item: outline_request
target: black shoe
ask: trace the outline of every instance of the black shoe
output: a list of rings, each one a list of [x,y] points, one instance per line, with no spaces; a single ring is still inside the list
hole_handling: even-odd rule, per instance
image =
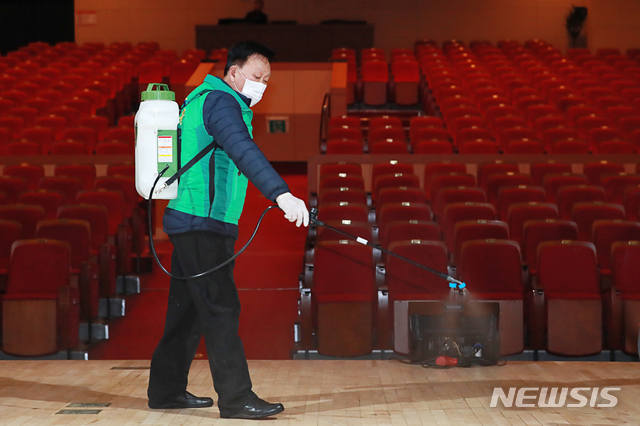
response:
[[[153,409],[173,409],[196,408],[205,408],[213,406],[213,399],[208,397],[197,397],[186,391],[183,395],[178,396],[171,400],[158,404],[149,401],[149,407]]]
[[[234,410],[221,409],[220,414],[221,418],[250,419],[259,419],[272,416],[284,411],[284,406],[279,403],[272,404],[256,397],[254,400],[248,403],[242,409]]]

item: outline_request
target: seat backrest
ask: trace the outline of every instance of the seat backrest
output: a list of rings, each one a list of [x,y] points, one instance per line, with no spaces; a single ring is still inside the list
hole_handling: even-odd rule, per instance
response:
[[[467,285],[468,290],[472,296],[488,299],[513,299],[520,300],[524,297],[523,290],[520,250],[518,244],[512,240],[486,239],[484,240],[472,240],[465,242],[462,246],[458,269],[458,275]]]
[[[20,164],[18,165],[13,165],[5,166],[3,170],[3,175],[7,176],[23,178],[27,183],[28,188],[32,190],[36,189],[38,184],[39,179],[43,177],[45,173],[43,165],[27,164]]]
[[[371,182],[375,182],[377,178],[383,175],[394,174],[398,173],[409,174],[414,174],[414,168],[412,164],[406,163],[401,163],[394,160],[389,162],[377,163],[372,166]]]
[[[73,268],[78,268],[82,262],[89,260],[91,249],[91,234],[89,222],[83,220],[71,219],[55,219],[53,220],[45,220],[38,223],[36,234],[36,238],[41,239],[59,240],[68,242],[70,247],[70,260]]]
[[[404,202],[421,203],[426,203],[427,201],[423,191],[419,188],[403,187],[388,187],[380,189],[376,202],[376,206],[379,207],[389,203],[400,203]]]
[[[599,201],[604,202],[606,197],[604,189],[602,187],[594,185],[569,185],[558,188],[556,199],[559,209],[559,214],[562,219],[570,219],[573,211],[573,207],[576,203],[580,202]]]
[[[454,238],[455,224],[460,221],[469,220],[495,220],[495,210],[494,206],[488,203],[462,202],[458,203],[449,203],[444,208],[442,218],[439,218],[439,223],[442,228],[448,250],[453,251],[454,247]]]
[[[376,199],[381,189],[386,188],[396,188],[401,187],[416,188],[420,188],[420,184],[419,177],[412,173],[390,173],[392,174],[379,175],[373,183],[372,196]]]
[[[459,202],[467,202],[486,203],[487,199],[485,191],[478,187],[456,186],[446,187],[439,190],[436,198],[432,199],[432,206],[436,217],[441,217],[447,204]]]
[[[318,219],[322,221],[332,221],[351,220],[351,221],[367,223],[368,221],[368,209],[366,205],[347,202],[341,202],[337,203],[327,203],[318,207]]]
[[[55,240],[42,240],[29,239],[16,241],[12,248],[8,282],[6,294],[10,295],[21,294],[38,294],[56,298],[59,287],[69,285],[70,271],[70,247],[67,242]]]
[[[543,185],[544,177],[548,174],[567,173],[571,173],[572,169],[571,165],[566,163],[558,163],[554,160],[551,161],[538,163],[533,163],[531,166],[531,170],[530,172],[535,186],[536,185],[541,186]]]
[[[600,299],[600,286],[597,269],[597,263],[595,246],[588,241],[564,241],[548,241],[540,243],[537,250],[539,284],[543,288],[546,298],[583,298]]]
[[[477,175],[478,181],[478,185],[482,188],[486,189],[486,183],[488,178],[491,174],[498,173],[506,173],[508,172],[519,173],[519,166],[515,163],[506,163],[499,160],[498,161],[489,163],[482,163],[478,165],[478,170]]]
[[[321,241],[315,247],[314,259],[312,296],[316,302],[337,302],[341,301],[374,302],[376,293],[372,249],[353,240],[339,239],[341,240]]]
[[[428,241],[440,241],[442,238],[440,226],[434,222],[418,220],[401,220],[399,221],[391,221],[387,226],[384,233],[379,233],[378,241],[383,248],[389,249],[390,244],[397,241],[407,241],[412,239],[416,239]]]
[[[523,261],[527,263],[531,272],[537,271],[537,248],[540,243],[545,241],[568,240],[577,240],[578,236],[577,225],[573,222],[568,220],[546,219],[540,220],[530,220],[525,222],[523,226],[522,237],[522,245],[521,243]]]
[[[592,241],[596,248],[597,256],[601,271],[610,269],[611,265],[611,248],[613,243],[619,241],[636,241],[640,240],[640,223],[636,222],[621,220],[595,220],[592,225]]]
[[[46,219],[51,219],[55,218],[59,207],[64,204],[65,198],[62,192],[42,190],[35,191],[23,192],[19,197],[18,202],[22,204],[35,205],[41,206],[44,210]]]
[[[624,206],[611,203],[596,202],[579,202],[574,204],[572,215],[572,220],[578,225],[578,236],[581,241],[591,241],[592,234],[591,233],[593,223],[597,220],[609,219],[610,220],[621,220],[625,219],[625,215]]]
[[[389,292],[390,301],[401,300],[437,300],[446,298],[450,291],[447,281],[423,269],[413,265],[393,256],[387,256],[385,274],[385,279]],[[390,243],[389,250],[395,253],[436,271],[446,273],[447,269],[447,254],[445,245],[440,241],[428,241],[415,238],[409,240]]]
[[[319,205],[323,205],[329,203],[335,203],[346,202],[367,205],[367,195],[364,190],[351,188],[330,188],[323,191],[319,194],[318,201]]]
[[[319,189],[319,193],[326,189],[333,188],[342,188],[344,187],[364,190],[364,180],[362,175],[355,175],[344,173],[338,173],[338,174],[323,176],[320,178]]]
[[[532,185],[532,180],[530,175],[521,173],[511,172],[499,173],[492,174],[487,177],[486,183],[487,197],[489,202],[496,204],[499,190],[505,187],[512,187]]]
[[[103,244],[107,242],[108,230],[108,214],[106,209],[103,205],[87,204],[62,205],[58,210],[58,219],[76,219],[88,222],[90,226],[91,236],[91,246],[92,250],[96,250]]]
[[[516,203],[510,205],[507,211],[507,222],[509,225],[509,233],[511,239],[520,243],[522,242],[522,232],[524,223],[529,220],[552,219],[559,219],[558,209],[555,204],[534,202],[526,202],[524,203]]]
[[[65,195],[67,203],[71,203],[75,202],[76,195],[82,188],[84,184],[81,178],[77,177],[57,176],[46,176],[40,180],[38,188],[54,191],[60,191]]]
[[[422,203],[402,202],[400,203],[389,203],[381,206],[377,212],[377,220],[380,231],[384,233],[389,223],[394,221],[405,220],[432,221],[433,217],[431,209],[428,204]]]
[[[543,188],[538,186],[524,185],[519,185],[515,186],[503,186],[498,189],[495,204],[499,219],[505,221],[507,220],[508,209],[511,204],[527,202],[546,202],[546,196]]]
[[[583,185],[588,183],[588,179],[586,175],[582,174],[566,173],[561,173],[557,174],[549,174],[545,175],[543,182],[548,202],[552,203],[556,202],[556,193],[560,187],[570,185]]]
[[[371,225],[365,222],[360,222],[349,220],[341,220],[337,221],[331,221],[325,222],[327,225],[356,237],[361,237],[371,242],[372,236],[372,229]],[[316,242],[325,241],[348,239],[346,236],[326,227],[319,227],[318,229]]]
[[[93,188],[93,185],[96,178],[96,167],[92,164],[62,164],[56,166],[54,170],[54,176],[62,176],[78,178],[84,182],[83,189],[89,189]]]
[[[498,240],[509,240],[508,226],[506,222],[495,220],[470,220],[468,221],[460,221],[455,224],[454,229],[454,263],[459,262],[463,244],[468,241],[473,240],[495,239]]]
[[[611,264],[613,284],[616,289],[621,291],[623,298],[640,294],[640,280],[637,279],[640,275],[640,241],[619,241],[612,244],[611,253]]]

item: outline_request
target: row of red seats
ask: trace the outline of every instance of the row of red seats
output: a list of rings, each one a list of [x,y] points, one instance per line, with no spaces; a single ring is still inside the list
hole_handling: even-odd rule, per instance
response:
[[[186,82],[204,56],[204,51],[193,49],[185,51],[179,60],[174,50],[163,50],[155,43],[141,43],[134,47],[129,43],[114,43],[109,46],[99,43],[89,43],[82,46],[63,43],[53,47],[43,44],[34,44],[40,47],[29,46],[0,59],[0,97],[0,154],[7,155],[83,155],[88,154],[121,155],[133,153],[133,124],[110,128],[118,118],[126,117],[127,124],[133,118],[125,116],[138,103],[140,92],[151,82],[167,82],[178,86]]]
[[[412,190],[411,186],[415,186],[419,182],[415,175],[403,175],[399,173],[390,176],[382,174],[392,168],[394,172],[410,172],[405,165],[378,164],[373,166],[372,173],[377,175],[373,183],[372,203],[378,211],[380,233],[377,237],[377,241],[387,248],[397,248],[405,240],[431,241],[426,245],[432,244],[441,245],[444,250],[444,266],[441,270],[445,271],[449,260],[449,252],[455,253],[459,270],[463,271],[462,260],[465,245],[478,239],[490,238],[494,240],[501,240],[509,238],[509,227],[506,223],[494,220],[496,215],[494,206],[484,203],[455,203],[448,206],[449,210],[446,214],[455,216],[447,226],[453,230],[449,239],[445,239],[446,244],[441,242],[441,228],[435,222],[429,222],[430,212],[426,204],[412,205],[417,201],[425,201],[423,190]],[[523,236],[516,241],[511,241],[508,245],[515,246],[518,252],[519,242],[523,241],[523,260],[528,261],[531,273],[537,274],[539,262],[536,257],[537,249],[541,242],[552,240],[578,240],[578,225],[570,221],[557,219],[558,211],[555,206],[524,203],[526,204],[512,206],[526,211],[530,206],[539,211],[530,217],[522,216],[518,217]],[[640,238],[640,223],[604,220],[596,221],[591,216],[588,221],[595,224],[593,228],[593,240],[597,248],[597,263],[602,274],[608,275],[610,270],[609,251],[615,241]],[[351,220],[329,221],[328,223],[350,234],[362,236],[367,239],[375,241],[376,237],[367,219],[370,215],[364,205],[360,204],[359,215]],[[494,165],[489,163],[479,168],[479,176],[483,183],[483,188],[463,188],[463,192],[470,189],[472,194],[480,194],[485,198],[476,201],[486,201],[485,191],[491,184],[491,179],[509,175],[492,173],[499,169],[512,170],[510,165],[499,163]],[[327,206],[327,201],[340,202],[340,193],[346,194],[352,191],[338,182],[337,189],[324,188],[320,193],[319,203],[320,211],[319,215],[323,217],[323,206]],[[409,177],[409,181],[401,182],[408,188],[396,191],[397,203],[385,204],[384,198],[392,194],[394,190],[380,185],[383,180],[391,178],[402,178]],[[586,168],[594,179],[608,171],[618,170],[620,166],[601,163]],[[327,164],[321,174],[339,171],[348,172],[361,171],[359,165]],[[325,242],[345,238],[321,227],[316,238],[316,246]],[[514,348],[522,348],[523,340],[521,332],[513,339],[506,341],[509,346],[504,348],[503,353],[513,353]],[[329,209],[334,208],[338,211],[343,208],[336,218],[343,218],[348,205],[337,205],[329,203]],[[560,168],[569,166],[550,162],[550,171],[567,170]],[[403,211],[399,216],[388,220],[384,216],[394,210],[398,212]],[[541,200],[546,202],[544,188],[534,188],[534,192],[543,196]],[[543,176],[541,167],[533,167],[537,179]],[[361,203],[364,185],[359,185],[354,192],[360,195]],[[425,174],[425,182],[430,179],[428,174],[436,169],[427,167]],[[479,212],[487,212],[487,216],[481,215],[479,220],[467,220],[474,218]],[[381,222],[388,222],[389,230],[385,233],[381,230],[385,227]],[[518,254],[518,271],[521,278],[520,263],[520,255]],[[444,191],[462,189],[460,188],[448,188],[445,184]],[[354,176],[346,174],[342,177],[338,176],[338,180]],[[383,256],[384,262],[390,262],[392,258]],[[436,184],[431,193],[440,191]],[[517,190],[522,189],[506,187],[502,190]],[[580,237],[587,240],[591,240],[591,233],[586,237]],[[313,268],[314,274],[318,266],[314,261]],[[408,201],[402,202],[404,196],[409,196]],[[308,257],[307,261],[311,263],[315,258]],[[439,167],[449,167],[446,162]],[[319,327],[319,317],[314,325]],[[393,291],[389,286],[390,299]],[[436,174],[435,179],[441,176],[449,176]],[[325,346],[324,351],[332,351]],[[369,262],[373,262],[369,253]],[[328,341],[333,342],[331,335]],[[355,199],[347,197],[351,202]],[[532,320],[531,327],[536,323]],[[328,175],[327,179],[334,178]],[[453,212],[458,209],[458,214]],[[576,176],[566,176],[572,178]],[[585,203],[591,205],[595,203]]]
[[[480,152],[507,151],[508,145],[501,133],[508,129],[520,129],[523,148],[530,145],[532,153],[549,152],[584,153],[591,151],[631,153],[637,152],[637,144],[628,142],[637,140],[629,135],[640,126],[639,114],[632,101],[639,96],[638,81],[613,72],[611,68],[592,60],[593,72],[570,63],[548,45],[541,42],[530,49],[511,46],[500,49],[486,44],[478,45],[472,50],[461,44],[454,45],[446,52],[434,47],[423,50],[422,70],[425,75],[429,93],[442,114],[456,144],[459,132],[468,129],[479,129],[474,131]],[[625,65],[631,73],[639,64],[629,59]],[[563,129],[543,139],[544,130]],[[473,137],[467,137],[463,142],[474,142]],[[540,141],[535,149],[534,141]]]
[[[511,172],[491,173],[479,188],[474,176],[464,173],[448,173],[432,176],[431,203],[427,205],[427,198],[420,186],[419,178],[411,172],[412,165],[400,164],[374,166],[374,173],[392,169],[396,173],[379,175],[374,180],[372,195],[375,212],[368,209],[363,177],[355,174],[329,175],[321,180],[318,202],[320,219],[324,221],[337,221],[346,220],[358,223],[377,222],[379,231],[378,237],[384,248],[390,242],[390,225],[399,220],[432,221],[434,211],[439,227],[434,224],[427,231],[439,236],[441,229],[450,252],[458,251],[463,240],[456,242],[457,222],[468,220],[483,220],[492,222],[479,227],[488,232],[496,231],[486,237],[510,238],[522,244],[523,226],[527,220],[540,219],[552,219],[575,220],[580,239],[590,241],[592,237],[592,224],[598,220],[636,220],[639,212],[640,177],[636,175],[618,174],[604,175],[603,179],[609,190],[597,185],[589,185],[586,175],[563,173],[545,175],[543,187],[533,186],[530,175]],[[625,217],[625,207],[615,203],[615,188],[627,188],[626,203],[630,214]],[[345,171],[357,168],[352,165],[336,165]],[[505,222],[494,222],[495,218]]]
[[[418,105],[418,86],[420,79],[419,66],[412,49],[391,49],[391,63],[387,62],[384,51],[378,48],[372,48],[362,49],[360,53],[360,67],[357,66],[355,50],[346,48],[337,48],[332,51],[331,61],[342,61],[347,63],[347,105],[356,102],[364,102],[364,104],[377,106],[386,104],[390,102],[400,105]]]
[[[562,356],[584,356],[596,354],[607,348],[637,354],[637,311],[640,288],[634,278],[640,256],[638,241],[614,243],[612,251],[614,261],[612,290],[602,291],[599,283],[595,249],[592,243],[576,241],[545,241],[538,246],[538,276],[534,293],[525,290],[522,277],[520,250],[516,242],[497,239],[467,241],[463,246],[458,276],[467,283],[469,296],[474,300],[499,302],[500,308],[501,356],[519,353],[526,347],[544,350]],[[309,324],[317,334],[317,348],[319,353],[332,356],[356,356],[370,353],[382,333],[383,323],[393,323],[393,302],[404,300],[445,300],[451,291],[445,281],[421,269],[390,256],[385,270],[385,289],[388,293],[388,309],[379,303],[371,249],[356,242],[341,239],[318,242],[310,289],[310,305],[303,315],[311,318],[302,322]],[[432,269],[446,271],[447,250],[442,242],[412,239],[391,244],[391,250]]]

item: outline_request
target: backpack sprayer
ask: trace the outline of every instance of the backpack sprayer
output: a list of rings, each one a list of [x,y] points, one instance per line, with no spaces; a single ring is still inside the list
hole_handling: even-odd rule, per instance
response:
[[[205,155],[213,149],[213,143],[182,167],[180,166],[179,149],[180,141],[178,128],[180,111],[175,100],[175,93],[169,90],[168,85],[151,83],[141,96],[142,101],[135,117],[135,181],[137,192],[148,201],[148,222],[150,233],[150,249],[156,261],[162,270],[172,278],[186,280],[199,278],[214,272],[229,264],[243,252],[253,240],[267,212],[279,206],[273,205],[268,207],[263,211],[251,236],[245,245],[229,259],[216,267],[192,276],[182,277],[176,276],[167,271],[158,258],[153,240],[151,215],[153,198],[160,199],[176,199],[178,192],[178,178]],[[438,276],[447,281],[452,290],[465,288],[466,284],[446,274],[435,270],[388,250],[361,237],[352,235],[329,225],[317,219],[317,209],[312,208],[310,212],[310,221],[360,243],[379,250]],[[174,173],[169,177],[164,177],[165,173]],[[162,186],[156,191],[159,182]]]

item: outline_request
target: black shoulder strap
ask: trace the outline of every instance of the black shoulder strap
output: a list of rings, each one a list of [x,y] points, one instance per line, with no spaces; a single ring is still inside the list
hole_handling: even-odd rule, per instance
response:
[[[215,149],[216,145],[217,145],[215,141],[213,141],[195,156],[186,164],[178,169],[178,171],[165,182],[165,186],[169,186],[183,175],[187,171],[192,167],[205,156],[210,152]],[[190,103],[201,96],[214,90],[211,89],[207,89],[200,92],[187,102],[187,100],[185,100],[181,108],[181,114],[185,107]],[[181,146],[181,141],[179,143]]]

